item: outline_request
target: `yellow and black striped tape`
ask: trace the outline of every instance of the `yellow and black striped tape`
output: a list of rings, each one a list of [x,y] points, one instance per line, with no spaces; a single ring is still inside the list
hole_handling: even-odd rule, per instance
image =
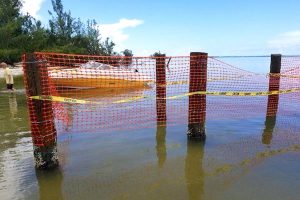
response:
[[[300,76],[299,75],[287,74],[273,73],[268,73],[267,76],[272,77],[280,77],[291,78],[296,79],[300,78]]]
[[[30,99],[41,100],[57,102],[69,103],[76,104],[95,104],[99,105],[112,104],[116,104],[132,102],[137,101],[141,99],[147,98],[149,97],[143,96],[138,96],[116,101],[110,102],[105,102],[93,101],[77,99],[65,97],[55,96],[51,96],[43,95],[41,96],[33,96],[29,97]]]
[[[275,95],[291,93],[295,92],[300,91],[300,88],[294,88],[296,89],[281,90],[277,91],[263,92],[246,92],[232,91],[222,92],[202,91],[192,92],[190,93],[186,93],[178,95],[166,97],[165,99],[177,99],[198,94],[199,95],[221,96],[262,96]],[[124,99],[111,102],[107,103],[95,101],[84,100],[71,98],[55,96],[48,96],[42,95],[44,96],[34,96],[30,97],[31,99],[42,100],[57,102],[71,103],[76,104],[96,104],[98,105],[103,104],[101,105],[108,104],[117,104],[133,102],[138,101],[142,99],[155,99],[155,97],[145,96],[136,96]]]
[[[263,96],[274,95],[285,94],[300,91],[300,88],[295,88],[297,89],[281,90],[277,91],[261,92],[254,92],[234,91],[220,92],[200,91],[189,93],[168,97],[165,99],[175,99],[184,97],[198,94],[202,95],[221,96]]]

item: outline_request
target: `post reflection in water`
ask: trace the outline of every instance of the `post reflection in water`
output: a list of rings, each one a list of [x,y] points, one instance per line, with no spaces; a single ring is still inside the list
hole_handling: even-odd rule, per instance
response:
[[[161,169],[162,168],[165,162],[167,157],[166,144],[166,138],[165,140],[166,134],[166,124],[164,123],[157,123],[156,140],[156,152],[158,161],[158,165]]]
[[[190,200],[198,200],[203,199],[204,191],[204,178],[205,174],[204,172],[203,165],[204,151],[205,141],[192,140],[188,140],[187,143],[187,153],[185,161],[185,175],[188,194]]]
[[[66,123],[65,127],[65,131],[67,131],[67,132],[71,130],[73,126],[73,106],[71,105],[66,105],[65,110],[66,114],[65,115],[65,125]]]
[[[18,106],[16,96],[15,94],[10,94],[9,97],[8,101],[9,105],[10,115],[11,113],[10,117],[10,120],[14,120],[18,112]]]
[[[267,145],[271,144],[272,137],[273,135],[273,131],[276,124],[276,116],[267,116],[265,122],[265,126],[262,136],[262,143]]]
[[[42,200],[63,200],[62,186],[63,180],[63,175],[60,169],[58,168],[49,171],[45,170],[36,170],[36,174],[38,182],[39,188],[39,199]]]

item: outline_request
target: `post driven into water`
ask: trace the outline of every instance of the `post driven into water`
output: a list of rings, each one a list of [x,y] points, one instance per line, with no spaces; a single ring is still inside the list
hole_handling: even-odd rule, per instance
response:
[[[165,143],[166,131],[166,122],[167,118],[166,113],[166,63],[165,65],[166,58],[165,54],[160,54],[162,55],[159,55],[155,58],[156,62],[156,100],[157,122],[156,143],[156,149],[158,161],[158,165],[161,169],[162,168],[166,160],[167,155]]]
[[[55,127],[54,119],[54,115],[52,109],[52,102],[43,100],[31,99],[32,96],[50,95],[50,87],[49,83],[47,66],[45,61],[33,54],[27,54],[23,56],[23,64],[25,85],[27,93],[28,99],[28,103],[31,126],[31,132],[34,150],[34,156],[37,169],[48,169],[56,167],[58,165],[57,150],[57,135]]]
[[[165,61],[166,57],[165,54],[158,55],[160,56],[155,57],[156,61],[156,104],[157,118],[157,122],[162,125],[166,123],[167,118],[166,113],[166,68]]]
[[[206,136],[205,129],[206,105],[206,95],[195,94],[189,96],[189,102],[188,125],[188,132],[187,134],[189,139],[205,140]],[[199,91],[206,91],[207,83],[207,68],[208,54],[200,52],[190,52],[190,79],[189,92],[191,93]]]
[[[279,97],[278,93],[274,95],[269,95],[268,98],[267,111],[265,123],[265,127],[264,132],[262,136],[262,143],[265,144],[270,144],[271,142],[273,130],[275,126],[276,122],[276,116],[278,108]],[[271,57],[270,69],[269,84],[269,91],[278,91],[280,88],[280,81],[281,61],[281,54],[272,54]]]

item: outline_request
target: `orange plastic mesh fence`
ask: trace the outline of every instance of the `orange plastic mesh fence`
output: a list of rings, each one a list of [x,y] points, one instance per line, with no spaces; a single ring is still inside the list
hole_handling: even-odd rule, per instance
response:
[[[204,122],[208,120],[255,118],[276,115],[293,115],[300,113],[299,95],[300,91],[300,57],[281,57],[281,73],[256,73],[244,70],[226,63],[218,59],[202,54],[192,54],[188,56],[164,57],[132,57],[75,55],[51,53],[35,53],[31,56],[23,56],[23,64],[34,144],[38,146],[43,146],[56,137],[56,132],[109,132],[118,130],[135,129],[153,127],[159,124],[184,124]]]

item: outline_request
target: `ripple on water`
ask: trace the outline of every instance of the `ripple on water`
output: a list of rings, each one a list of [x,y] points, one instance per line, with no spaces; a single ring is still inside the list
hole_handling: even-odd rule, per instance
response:
[[[28,137],[28,132],[20,132],[15,134],[19,137],[14,144],[11,144],[4,149],[0,149],[0,192],[1,200],[10,199],[24,199],[24,195],[26,192],[34,190],[34,186],[36,186],[34,166],[32,146],[31,137]],[[9,138],[10,133],[5,135]]]

